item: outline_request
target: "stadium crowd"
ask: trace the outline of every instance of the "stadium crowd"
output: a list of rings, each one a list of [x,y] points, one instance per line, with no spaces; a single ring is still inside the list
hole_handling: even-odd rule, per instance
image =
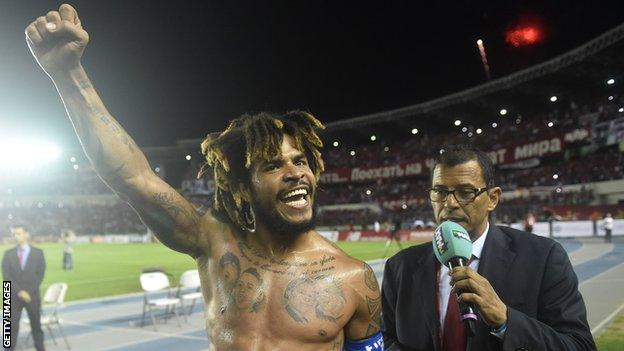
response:
[[[543,140],[580,128],[593,131],[590,137],[568,144],[559,154],[537,158],[537,162],[524,169],[498,167],[496,184],[502,186],[504,192],[516,192],[520,195],[505,198],[495,213],[496,219],[505,222],[518,222],[529,212],[534,212],[542,221],[550,215],[541,209],[547,205],[590,205],[596,198],[590,188],[561,190],[563,186],[624,178],[624,154],[619,149],[617,143],[606,143],[610,132],[609,123],[624,120],[621,98],[613,98],[580,105],[573,102],[547,113],[524,116],[518,115],[503,117],[495,126],[488,126],[480,136],[472,126],[462,133],[460,125],[443,134],[422,131],[415,135],[378,140],[353,147],[342,145],[334,148],[328,139],[323,156],[328,170],[374,167],[410,163],[434,157],[445,144],[470,142],[487,151],[514,146],[519,141],[526,143]],[[113,205],[102,205],[100,201],[89,201],[88,197],[113,194],[84,161],[79,166],[59,168],[45,172],[46,176],[13,178],[0,189],[0,217],[0,230],[16,223],[30,223],[33,235],[58,235],[63,229],[71,229],[80,234],[127,233],[144,233],[146,229],[132,209],[119,200]],[[430,184],[429,173],[426,168],[419,175],[399,178],[377,179],[363,182],[321,183],[317,195],[318,206],[353,204],[376,204],[376,211],[366,207],[347,210],[340,207],[320,212],[316,225],[323,227],[344,227],[371,228],[374,222],[394,224],[400,222],[402,228],[412,228],[434,223],[427,193]],[[179,185],[183,194],[199,207],[204,209],[210,206],[214,185],[208,171],[203,179],[195,179],[202,160],[193,159]],[[87,194],[81,205],[63,205],[51,198]],[[43,202],[29,205],[15,206],[21,196],[27,197],[42,196]],[[535,187],[541,189],[537,192],[528,191]]]

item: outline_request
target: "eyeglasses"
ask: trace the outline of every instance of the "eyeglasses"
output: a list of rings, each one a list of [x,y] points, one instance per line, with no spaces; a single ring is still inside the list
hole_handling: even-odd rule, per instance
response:
[[[461,204],[467,204],[473,202],[481,194],[489,189],[486,187],[480,188],[463,187],[452,190],[441,188],[433,188],[429,190],[429,194],[431,202],[443,202],[447,200],[449,194],[453,194],[457,202]]]

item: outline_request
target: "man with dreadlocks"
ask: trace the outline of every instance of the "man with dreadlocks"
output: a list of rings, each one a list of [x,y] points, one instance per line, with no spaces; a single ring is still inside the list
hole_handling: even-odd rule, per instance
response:
[[[34,21],[26,30],[27,43],[39,64],[56,85],[81,144],[98,174],[117,193],[128,202],[165,245],[177,251],[191,255],[197,261],[205,304],[206,325],[212,350],[383,350],[383,343],[379,331],[380,309],[380,292],[374,273],[368,265],[350,257],[313,230],[314,201],[318,178],[324,167],[319,150],[322,145],[317,132],[323,125],[307,112],[295,111],[280,116],[265,113],[237,118],[223,132],[210,134],[201,146],[208,165],[201,170],[213,169],[216,187],[214,207],[203,215],[152,171],[144,155],[130,137],[107,111],[81,65],[80,60],[89,38],[73,7],[63,4],[58,11],[52,11]]]

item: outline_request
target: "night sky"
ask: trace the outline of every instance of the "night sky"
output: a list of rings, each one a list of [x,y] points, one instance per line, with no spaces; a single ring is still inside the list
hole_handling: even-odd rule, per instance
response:
[[[72,1],[92,39],[82,61],[110,111],[142,146],[167,146],[179,139],[204,137],[205,133],[222,129],[227,120],[246,112],[272,111],[280,112],[295,108],[308,110],[325,122],[354,117],[422,102],[483,83],[485,77],[475,42],[479,38],[484,40],[493,77],[497,78],[557,56],[586,42],[624,21],[624,3],[596,1],[446,1],[436,5],[417,2],[263,1],[89,1]],[[24,41],[24,28],[38,16],[58,7],[61,2],[2,0],[0,4],[0,137],[29,135],[53,141],[68,149],[77,145],[69,123],[51,82],[35,64]],[[526,23],[537,25],[543,30],[543,41],[532,46],[516,48],[505,42],[505,30]]]

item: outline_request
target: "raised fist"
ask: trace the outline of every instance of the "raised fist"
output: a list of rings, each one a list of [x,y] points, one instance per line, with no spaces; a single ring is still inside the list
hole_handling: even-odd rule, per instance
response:
[[[67,4],[60,5],[59,11],[49,11],[46,16],[39,17],[26,28],[26,40],[31,51],[36,60],[46,73],[52,77],[58,73],[71,70],[73,68],[80,66],[80,59],[89,40],[89,35],[82,27],[76,11],[73,7]]]

